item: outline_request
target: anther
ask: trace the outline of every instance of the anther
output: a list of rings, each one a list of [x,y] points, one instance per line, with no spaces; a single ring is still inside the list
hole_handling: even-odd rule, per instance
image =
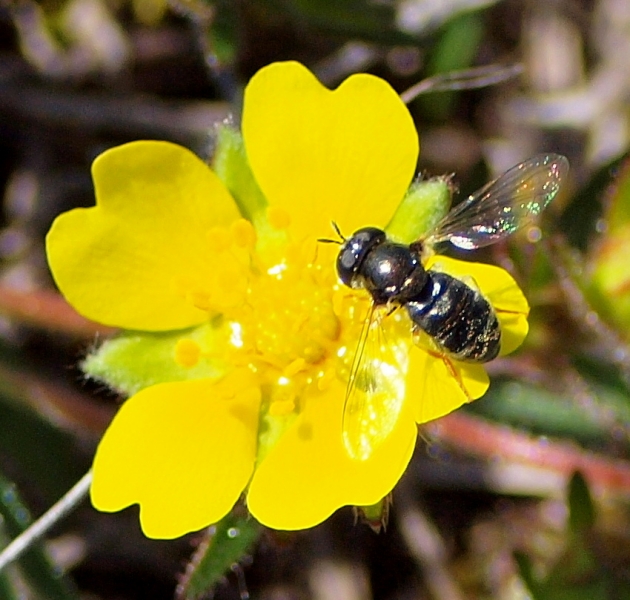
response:
[[[252,249],[254,248],[256,241],[256,232],[251,222],[245,219],[238,219],[232,223],[230,228],[236,245],[243,248]]]
[[[289,379],[301,371],[305,369],[306,365],[306,361],[302,358],[297,358],[288,365],[283,371],[283,376]]]
[[[280,400],[278,401],[274,401],[270,404],[269,409],[269,415],[275,417],[285,416],[291,414],[295,409],[295,404],[293,400]]]
[[[335,370],[331,368],[329,368],[319,373],[316,381],[317,383],[317,388],[320,392],[324,392],[328,390],[334,379],[336,375]]]
[[[267,210],[267,216],[269,223],[271,227],[277,230],[285,230],[290,226],[291,220],[289,213],[285,210],[279,207],[269,207]]]
[[[208,293],[203,292],[199,291],[189,291],[186,296],[188,301],[194,306],[199,309],[205,311],[209,311],[211,307],[210,297]]]
[[[174,358],[176,363],[185,368],[190,368],[194,366],[198,363],[201,356],[201,348],[194,340],[188,339],[181,339],[177,341],[175,348],[175,354]]]

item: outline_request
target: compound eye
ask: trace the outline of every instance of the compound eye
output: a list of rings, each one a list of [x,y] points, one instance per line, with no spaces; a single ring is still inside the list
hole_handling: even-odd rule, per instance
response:
[[[351,286],[353,278],[357,270],[357,265],[359,258],[352,247],[342,248],[337,259],[337,270],[340,280],[346,285]]]
[[[385,241],[386,237],[382,230],[375,228],[363,228],[355,232],[342,246],[337,259],[337,270],[339,277],[344,284],[354,288],[355,278],[360,270],[362,264],[370,250],[375,246]]]

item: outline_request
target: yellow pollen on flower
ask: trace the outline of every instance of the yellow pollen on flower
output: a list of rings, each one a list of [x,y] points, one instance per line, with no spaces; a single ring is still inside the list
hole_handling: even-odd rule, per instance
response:
[[[255,251],[256,232],[250,222],[240,218],[227,228],[214,228],[207,237],[218,253],[213,258],[213,268],[201,282],[181,282],[180,286],[195,306],[208,312],[209,317],[221,315],[214,332],[222,341],[215,360],[247,371],[254,376],[268,416],[283,419],[301,410],[307,398],[316,396],[329,388],[335,378],[340,376],[340,362],[344,364],[343,374],[348,370],[352,357],[338,358],[339,347],[349,344],[354,348],[359,336],[362,321],[353,319],[362,313],[356,308],[367,306],[365,298],[350,292],[340,293],[333,266],[334,260],[324,248],[310,240],[297,243],[286,242],[260,254]],[[203,356],[208,357],[192,339],[182,339],[175,348],[175,361],[182,366],[193,367]],[[287,227],[291,220],[283,210],[270,210],[270,220],[277,226]]]
[[[188,339],[181,339],[177,341],[175,348],[175,362],[181,366],[188,368],[195,366],[198,362],[201,356],[201,348],[194,340]]]
[[[226,363],[249,369],[259,382],[267,415],[271,417],[286,417],[300,410],[308,387],[318,393],[327,386],[327,381],[334,377],[337,347],[341,324],[333,309],[332,298],[336,278],[328,260],[317,263],[316,245],[312,244],[308,248],[289,243],[277,246],[268,254],[259,254],[246,245],[255,243],[255,233],[248,222],[238,221],[229,228],[233,236],[231,250],[222,253],[212,273],[212,281],[204,281],[205,288],[212,290],[209,301],[212,310],[224,316],[219,327],[224,327],[223,339],[225,344],[222,358]],[[242,260],[243,244],[245,245],[250,260]],[[280,215],[286,224],[291,220]]]
[[[312,276],[313,265],[291,265],[284,270],[270,270],[274,275],[265,274],[252,280],[248,301],[253,310],[251,325],[254,345],[261,358],[271,364],[282,365],[291,376],[305,369],[307,364],[315,364],[324,358],[327,353],[330,342],[336,339],[339,329],[339,322],[333,311],[330,299],[331,287],[327,288],[317,285]]]
[[[279,230],[286,230],[290,226],[291,220],[289,213],[285,210],[281,208],[277,207],[269,207],[267,210],[267,215],[268,221],[272,228]]]

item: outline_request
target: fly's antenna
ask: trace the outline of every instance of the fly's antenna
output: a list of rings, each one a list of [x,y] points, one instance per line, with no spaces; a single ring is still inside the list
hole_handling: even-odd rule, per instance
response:
[[[341,232],[336,222],[335,221],[331,221],[332,225],[335,231],[343,243],[344,241],[345,243],[346,239]]]
[[[341,232],[336,222],[332,221],[331,223],[337,235],[339,236],[340,240],[336,240],[325,238],[319,238],[317,242],[326,243],[332,243],[342,245],[346,240],[346,239]]]

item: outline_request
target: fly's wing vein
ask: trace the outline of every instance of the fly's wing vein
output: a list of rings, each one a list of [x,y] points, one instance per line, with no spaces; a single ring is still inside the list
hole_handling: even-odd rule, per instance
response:
[[[344,443],[351,457],[358,460],[367,460],[385,440],[393,430],[400,415],[405,397],[405,380],[408,363],[408,350],[407,343],[397,336],[387,336],[382,325],[383,316],[378,309],[372,306],[364,320],[350,374],[344,407],[342,428]]]
[[[545,154],[535,156],[509,170],[498,178],[484,186],[450,211],[432,232],[428,234],[425,241],[429,245],[448,241],[461,249],[475,249],[495,243],[509,236],[527,224],[547,206],[559,191],[560,187],[568,172],[569,166],[566,157],[554,154]]]

